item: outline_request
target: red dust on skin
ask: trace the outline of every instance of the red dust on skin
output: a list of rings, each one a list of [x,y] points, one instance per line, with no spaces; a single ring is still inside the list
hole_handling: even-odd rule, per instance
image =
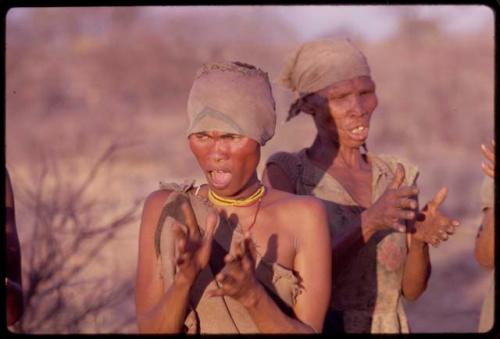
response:
[[[378,104],[378,100],[375,91],[375,84],[370,76],[362,76],[338,82],[337,82],[315,93],[308,101],[315,106],[314,120],[320,134],[328,135],[330,139],[334,138],[336,143],[349,147],[358,148],[367,140],[371,116]]]
[[[248,195],[253,188],[252,186],[258,182],[256,170],[258,164],[260,160],[260,145],[254,140],[248,137],[236,134],[214,131],[200,132],[189,135],[189,145],[200,167],[203,171],[210,189],[220,196],[235,198]]]

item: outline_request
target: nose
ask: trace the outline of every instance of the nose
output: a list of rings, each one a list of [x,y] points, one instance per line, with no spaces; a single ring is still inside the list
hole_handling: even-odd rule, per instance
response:
[[[227,159],[227,153],[228,155],[227,149],[227,145],[220,139],[219,139],[214,142],[214,146],[211,153],[211,158],[215,163],[220,162]]]
[[[350,112],[351,115],[356,116],[363,116],[365,113],[364,107],[360,95],[353,95],[351,99]]]

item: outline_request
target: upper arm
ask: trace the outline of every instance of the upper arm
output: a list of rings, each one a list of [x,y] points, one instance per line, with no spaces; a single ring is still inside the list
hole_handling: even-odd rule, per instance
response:
[[[321,201],[312,197],[303,197],[307,202],[305,207],[301,208],[303,214],[300,219],[301,225],[298,229],[298,243],[297,252],[295,257],[294,268],[299,274],[302,281],[303,291],[297,298],[297,302],[294,308],[297,318],[317,331],[321,333],[326,312],[330,304],[332,271],[332,258],[331,241],[325,208]]]
[[[164,190],[160,190],[152,193],[147,197],[144,204],[139,233],[139,238],[138,259],[136,281],[136,309],[137,313],[142,313],[146,312],[158,302],[162,295],[164,288],[157,263],[158,259],[156,256],[154,238],[157,224],[164,204],[171,192]]]
[[[264,185],[273,187],[273,188],[291,193],[295,193],[295,188],[292,182],[286,173],[281,167],[274,163],[268,163],[265,168],[262,176],[262,180]]]

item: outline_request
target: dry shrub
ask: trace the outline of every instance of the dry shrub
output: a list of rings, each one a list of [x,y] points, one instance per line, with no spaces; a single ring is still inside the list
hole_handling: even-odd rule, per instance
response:
[[[138,221],[139,200],[128,206],[115,206],[106,199],[105,194],[89,194],[102,172],[107,170],[114,156],[125,145],[111,144],[87,171],[83,169],[79,179],[76,172],[70,177],[63,171],[64,165],[59,159],[49,155],[42,156],[42,161],[38,175],[31,184],[17,185],[17,198],[20,203],[18,211],[30,212],[29,218],[23,218],[24,223],[30,219],[30,236],[22,241],[25,300],[25,312],[17,326],[18,331],[26,333],[74,333],[85,332],[91,327],[95,333],[100,331],[99,322],[97,318],[129,297],[133,290],[133,276],[125,276],[114,267],[106,265],[106,250],[126,227]],[[120,330],[125,324],[117,323],[111,327]],[[128,318],[126,324],[131,323]]]

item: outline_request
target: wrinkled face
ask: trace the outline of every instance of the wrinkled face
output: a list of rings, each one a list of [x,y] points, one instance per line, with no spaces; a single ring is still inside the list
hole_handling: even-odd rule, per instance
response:
[[[358,148],[365,142],[368,136],[369,126],[371,115],[378,103],[375,91],[375,84],[370,76],[361,76],[355,78],[335,83],[307,97],[306,101],[310,108],[310,112],[314,115],[314,120],[319,134],[342,146]]]
[[[189,143],[190,147],[206,177],[210,189],[219,195],[229,197],[237,194],[248,185],[251,180],[256,178],[256,169],[260,159],[260,145],[254,140],[245,136],[214,131],[194,133],[189,136]]]

